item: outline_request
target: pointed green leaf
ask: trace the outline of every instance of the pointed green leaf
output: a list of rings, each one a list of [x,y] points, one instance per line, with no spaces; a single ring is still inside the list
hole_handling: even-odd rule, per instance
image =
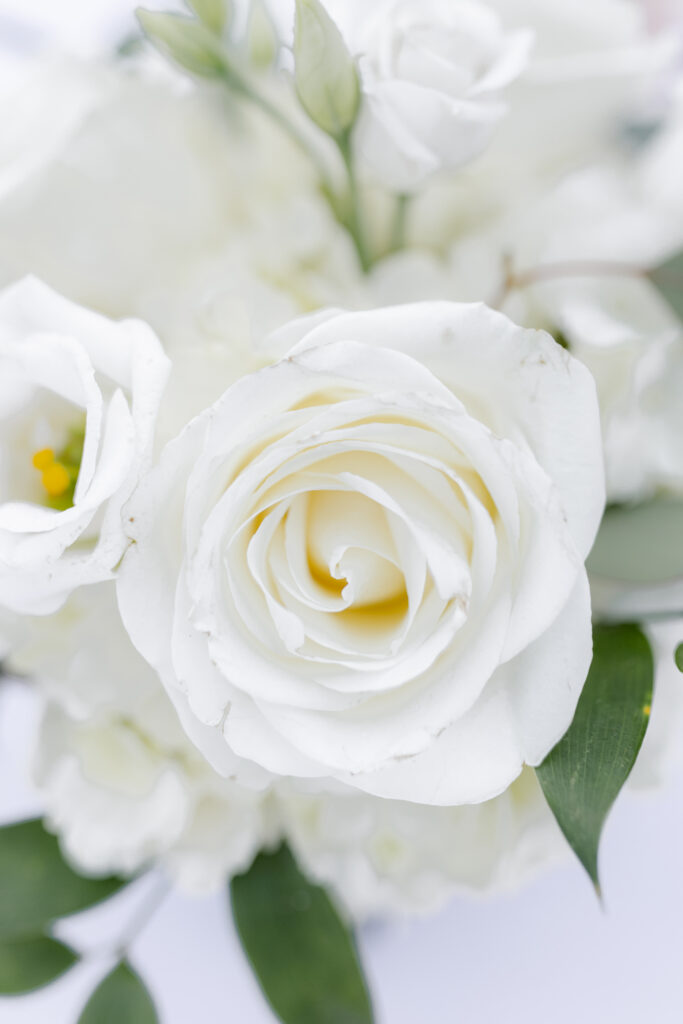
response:
[[[351,128],[356,118],[360,103],[360,86],[356,66],[338,28],[319,0],[296,0],[296,10],[294,39],[295,79],[297,93],[304,108],[313,121],[328,134],[338,139],[344,136]]]
[[[126,962],[122,962],[102,980],[91,996],[79,1017],[78,1024],[158,1024],[158,1016],[152,999],[141,978]]]
[[[536,771],[547,801],[567,839],[599,890],[598,851],[601,832],[608,813],[631,771],[646,732],[652,701],[654,663],[650,644],[637,624],[597,625],[594,630],[594,652],[591,667],[570,728]]]
[[[210,29],[200,22],[186,16],[169,13],[162,13],[138,9],[136,13],[142,29],[153,44],[165,55],[187,70],[195,74],[208,77],[218,76],[224,72],[225,62],[220,43]]]
[[[659,266],[648,272],[648,277],[670,305],[679,318],[683,320],[683,252],[680,252]]]
[[[675,663],[679,671],[683,672],[683,643],[679,643],[676,648],[674,654]]]
[[[260,854],[246,873],[232,879],[231,890],[233,914],[243,947],[268,1001],[283,1024],[372,1024],[373,1016],[369,997],[352,935],[340,919],[324,889],[309,882],[300,872],[292,855],[285,845],[275,852]]]
[[[0,827],[0,937],[35,935],[43,931],[48,924],[57,918],[78,912],[109,897],[128,883],[126,879],[115,877],[99,879],[84,878],[74,872],[63,859],[56,837],[47,832],[38,818]]]
[[[13,938],[0,940],[0,995],[17,995],[29,992],[48,984],[60,976],[76,962],[78,957],[69,947],[54,939],[46,936],[27,938]]]

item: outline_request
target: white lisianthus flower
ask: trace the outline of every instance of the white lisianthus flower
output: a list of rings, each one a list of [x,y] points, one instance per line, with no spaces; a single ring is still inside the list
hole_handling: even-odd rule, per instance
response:
[[[500,94],[524,68],[533,38],[529,31],[504,32],[497,14],[484,4],[467,0],[426,0],[418,5],[408,0],[389,0],[374,11],[359,39],[364,100],[356,133],[359,154],[379,183],[398,192],[412,192],[437,171],[457,168],[482,152],[506,109]]]
[[[358,271],[351,243],[320,194],[314,167],[275,123],[249,105],[236,105],[216,91],[196,87],[171,69],[121,64],[106,68],[84,66],[79,75],[92,94],[90,108],[74,119],[69,132],[29,173],[7,161],[13,187],[0,197],[0,284],[31,272],[68,297],[112,317],[137,316],[152,325],[168,350],[218,339],[241,346],[298,315],[335,302]],[[52,111],[48,87],[61,95],[64,89],[43,78],[31,86],[45,110]],[[34,135],[47,136],[51,126],[41,124],[33,114]],[[280,87],[274,97],[279,104],[289,96]],[[21,105],[16,116],[19,121],[27,113]]]
[[[502,795],[480,804],[456,807],[434,807],[372,797],[348,788],[333,792],[314,793],[286,782],[276,785],[277,806],[284,834],[307,874],[332,888],[337,898],[356,921],[389,914],[434,912],[457,892],[478,893],[507,891],[542,868],[567,857],[570,851],[547,805],[533,771],[527,767]]]
[[[275,835],[267,790],[268,776],[251,770],[246,786],[234,778],[220,777],[188,740],[157,677],[131,645],[118,615],[113,584],[106,583],[76,592],[53,617],[22,617],[13,624],[10,670],[31,676],[45,704],[33,757],[34,779],[45,805],[47,825],[59,835],[63,849],[77,869],[88,874],[132,873],[156,860],[163,864],[184,889],[204,892],[224,884],[226,876],[247,867],[255,853]]]
[[[168,371],[168,361],[150,327],[138,321],[113,322],[69,302],[35,279],[26,279],[0,293],[0,593],[0,607],[14,612],[47,614],[54,610],[76,586],[109,578],[127,543],[121,521],[121,507],[131,492],[150,455],[156,416]]]
[[[239,381],[171,443],[125,510],[132,544],[117,579],[123,620],[136,646],[160,674],[191,737],[219,771],[228,772],[236,754],[280,775],[333,778],[379,796],[439,805],[484,801],[505,789],[527,763],[537,765],[568,727],[591,659],[590,610],[584,565],[603,510],[604,488],[597,402],[591,375],[544,334],[522,330],[484,306],[426,303],[357,314],[326,314],[295,324],[280,341],[305,336],[284,360]]]

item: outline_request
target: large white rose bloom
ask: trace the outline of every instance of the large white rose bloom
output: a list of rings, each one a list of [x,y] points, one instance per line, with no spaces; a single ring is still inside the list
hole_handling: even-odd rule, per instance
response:
[[[183,888],[199,892],[220,886],[228,875],[247,867],[255,853],[274,836],[274,822],[264,790],[267,777],[251,772],[249,788],[215,773],[188,740],[156,676],[131,645],[118,616],[113,585],[105,584],[75,593],[60,611],[50,618],[26,618],[15,624],[10,670],[32,675],[46,701],[34,754],[34,779],[45,802],[47,826],[57,832],[66,854],[78,869],[89,874],[132,873],[154,861],[161,862]]]
[[[506,109],[500,94],[524,67],[532,41],[532,33],[523,30],[505,33],[496,14],[484,4],[471,0],[424,0],[419,4],[406,0],[387,0],[372,7],[372,14],[357,35],[363,91],[363,104],[356,132],[356,144],[360,157],[381,184],[397,192],[412,192],[437,171],[457,168],[482,152]]]
[[[131,492],[150,457],[156,416],[168,372],[168,362],[155,335],[145,323],[129,320],[116,323],[72,304],[35,279],[26,279],[0,293],[0,608],[27,613],[50,613],[77,586],[110,578],[128,543],[121,524],[121,507]]]
[[[293,326],[284,336],[306,335],[284,360],[239,381],[171,443],[126,509],[127,528],[134,542],[119,574],[119,598],[125,624],[138,648],[159,673],[190,735],[219,771],[232,773],[236,754],[282,776],[331,777],[380,796],[439,805],[482,801],[504,790],[527,763],[537,765],[570,724],[591,657],[590,610],[584,565],[605,503],[598,412],[592,378],[549,337],[521,329],[481,305],[424,304],[360,314],[326,315]]]

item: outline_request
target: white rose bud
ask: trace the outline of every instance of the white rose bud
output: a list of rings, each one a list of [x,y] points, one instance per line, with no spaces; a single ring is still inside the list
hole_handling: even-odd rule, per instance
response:
[[[369,169],[382,185],[399,192],[414,192],[431,174],[444,169],[456,169],[483,151],[506,110],[500,93],[524,68],[533,38],[529,31],[504,32],[498,16],[484,4],[446,0],[387,0],[366,27],[361,39],[361,70],[364,101],[356,135],[359,152]]]
[[[218,770],[229,775],[236,754],[278,775],[334,779],[378,796],[442,806],[482,801],[502,792],[527,764],[537,765],[569,727],[591,658],[591,612],[584,564],[604,508],[604,479],[597,395],[591,374],[544,333],[525,330],[483,306],[433,302],[348,314],[322,313],[282,330],[288,357],[240,380],[168,445],[126,508],[132,544],[118,574],[119,601],[125,626],[172,696],[188,733]]]
[[[337,27],[318,0],[297,0],[294,43],[295,79],[298,96],[307,113],[316,124],[331,136],[341,138],[352,126],[357,116],[360,100],[360,89],[356,66]]]
[[[121,508],[149,460],[157,411],[168,373],[168,362],[155,335],[145,323],[131,320],[116,323],[73,304],[30,277],[0,293],[0,609],[32,614],[51,613],[76,586],[110,578],[127,544],[121,521]]]

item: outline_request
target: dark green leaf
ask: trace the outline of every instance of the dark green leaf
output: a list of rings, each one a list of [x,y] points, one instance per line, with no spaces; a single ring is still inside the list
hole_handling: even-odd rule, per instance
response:
[[[659,266],[648,272],[649,278],[670,305],[679,318],[683,319],[683,252],[680,252]]]
[[[285,845],[275,852],[260,854],[246,873],[233,879],[231,887],[232,906],[235,922],[244,948],[266,997],[283,1024],[371,1024],[373,1017],[370,1001],[352,935],[340,919],[324,889],[309,882],[300,872],[292,855]]]
[[[123,962],[104,978],[91,996],[78,1020],[78,1024],[157,1024],[158,1018],[154,1004],[148,991],[140,977],[127,963]]]
[[[679,671],[683,672],[683,643],[679,643],[674,652],[674,657],[676,665]]]
[[[547,800],[564,834],[599,890],[598,867],[598,850],[601,832],[608,812],[631,771],[646,731],[651,708],[654,667],[649,641],[637,625],[595,626],[593,661],[570,728],[537,769],[537,774]]]
[[[641,585],[666,583],[683,575],[683,502],[678,498],[661,497],[636,505],[613,506],[606,511],[593,549],[588,560],[588,570],[594,575],[631,584]]]
[[[0,995],[16,995],[26,993],[50,983],[71,967],[79,959],[73,950],[57,940],[43,936],[28,938],[12,938],[0,941]]]
[[[100,879],[90,879],[79,876],[64,861],[56,838],[45,830],[39,818],[0,827],[0,937],[22,935],[35,935],[43,931],[48,924],[57,918],[75,913],[107,898],[127,884],[127,880],[115,877]]]

